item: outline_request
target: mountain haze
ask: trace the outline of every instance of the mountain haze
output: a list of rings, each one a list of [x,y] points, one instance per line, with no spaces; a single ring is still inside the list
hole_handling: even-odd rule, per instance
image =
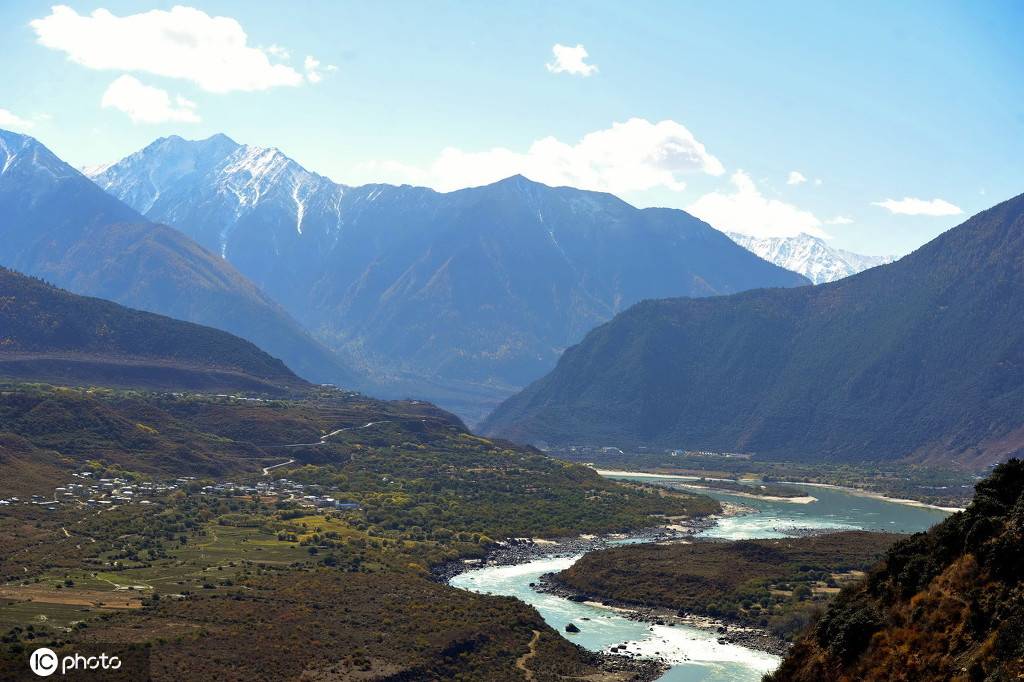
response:
[[[593,327],[639,300],[674,295],[707,296],[767,286],[798,286],[808,280],[757,258],[699,220],[679,210],[635,208],[608,194],[547,186],[516,176],[491,185],[442,194],[426,188],[388,185],[344,186],[307,170],[277,150],[241,145],[220,134],[197,142],[169,136],[91,175],[98,185],[154,220],[174,225],[208,249],[222,255],[328,345],[375,369],[378,379],[403,392],[436,400],[471,416],[551,369],[560,353]]]
[[[1024,248],[1024,194],[981,213],[900,260],[830,284],[786,290],[762,290],[709,299],[681,298],[642,302],[597,329],[564,354],[555,370],[500,406],[483,425],[485,432],[530,442],[632,444],[759,453],[766,456],[851,460],[907,457],[982,465],[1000,460],[1024,447]]]
[[[0,237],[4,242],[0,264],[42,278],[77,293],[109,299],[128,306],[214,327],[243,337],[282,359],[293,369],[309,380],[351,385],[357,376],[332,353],[312,339],[285,311],[224,260],[213,255],[174,228],[152,223],[102,190],[31,137],[0,130]]]

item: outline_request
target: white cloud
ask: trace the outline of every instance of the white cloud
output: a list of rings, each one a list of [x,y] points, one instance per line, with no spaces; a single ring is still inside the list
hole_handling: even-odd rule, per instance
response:
[[[12,112],[6,109],[0,108],[0,128],[4,128],[14,130],[27,130],[34,127],[34,122],[22,118],[16,115]]]
[[[110,84],[102,97],[101,106],[105,108],[115,108],[127,114],[134,123],[158,123],[171,121],[186,122],[199,122],[200,118],[195,111],[196,104],[179,95],[173,101],[168,93],[161,89],[145,85],[131,75],[122,75]]]
[[[276,44],[272,44],[264,50],[268,53],[277,58],[284,60],[290,60],[290,52],[285,48]]]
[[[714,192],[702,196],[685,210],[720,230],[740,233],[758,237],[785,237],[796,236],[802,232],[815,236],[827,238],[828,234],[821,229],[822,222],[812,213],[781,201],[763,196],[750,176],[741,169],[729,178],[735,189],[734,193]]]
[[[575,144],[568,144],[551,137],[536,140],[524,153],[501,147],[479,152],[469,152],[453,147],[445,148],[428,168],[418,168],[393,161],[367,163],[357,169],[360,174],[376,181],[405,182],[430,186],[442,191],[486,184],[517,174],[551,185],[568,185],[586,189],[623,193],[662,187],[678,192],[686,186],[680,175],[699,172],[717,176],[725,172],[722,164],[681,124],[667,119],[656,124],[639,117],[588,134]]]
[[[169,11],[156,10],[118,17],[105,9],[98,9],[88,15],[80,15],[69,6],[59,5],[52,8],[50,15],[30,22],[41,45],[67,53],[70,60],[91,69],[139,72],[191,81],[208,92],[257,91],[279,86],[297,86],[303,82],[303,75],[288,65],[271,63],[267,55],[280,53],[247,45],[247,36],[239,22],[230,17],[213,17],[196,8],[176,6]]]
[[[826,225],[845,225],[852,224],[856,221],[848,217],[839,215],[824,221]]]
[[[888,199],[880,202],[873,202],[873,205],[882,207],[894,214],[909,215],[944,216],[961,214],[962,210],[957,206],[947,201],[937,198],[929,201],[911,197],[906,197],[901,200]]]
[[[547,63],[546,67],[549,72],[556,73],[565,73],[587,77],[592,75],[598,71],[598,66],[585,63],[585,59],[590,56],[582,44],[571,47],[560,44],[555,44],[552,49],[555,59],[553,63]]]
[[[803,174],[798,171],[790,171],[788,175],[787,182],[788,185],[798,185],[807,182],[807,178]]]
[[[310,55],[305,58],[303,65],[306,72],[306,78],[312,83],[320,83],[323,77],[321,71],[321,62]],[[335,65],[326,65],[322,69],[329,72],[338,70]]]

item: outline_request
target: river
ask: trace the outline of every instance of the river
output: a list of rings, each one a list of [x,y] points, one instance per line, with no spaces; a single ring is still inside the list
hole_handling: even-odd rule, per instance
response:
[[[516,565],[487,567],[462,573],[449,582],[453,586],[474,591],[515,597],[533,606],[552,627],[580,646],[597,651],[628,642],[627,650],[642,656],[666,660],[673,667],[660,679],[665,682],[755,682],[778,665],[779,657],[733,644],[719,644],[715,633],[686,626],[662,626],[630,620],[612,609],[574,602],[551,594],[535,592],[529,585],[545,573],[562,570],[573,564],[582,555],[547,557]],[[806,491],[816,501],[800,504],[778,500],[765,500],[708,490],[698,491],[720,501],[738,504],[753,509],[752,513],[720,519],[716,525],[702,533],[706,536],[727,539],[767,538],[782,537],[798,529],[875,530],[894,532],[915,532],[928,528],[948,516],[948,512],[863,496],[840,489],[788,484]],[[671,486],[672,479],[647,477],[637,474],[613,476]],[[580,627],[581,633],[567,634],[564,629],[570,621]]]

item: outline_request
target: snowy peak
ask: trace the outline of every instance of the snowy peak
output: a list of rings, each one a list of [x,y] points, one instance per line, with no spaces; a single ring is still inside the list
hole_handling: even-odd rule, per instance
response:
[[[43,145],[32,137],[0,129],[0,176],[17,174],[23,177],[34,175],[49,179],[61,179],[79,175],[78,171],[61,160]]]
[[[764,259],[777,265],[805,276],[815,284],[830,282],[855,274],[866,269],[891,262],[896,259],[891,256],[867,256],[831,247],[822,239],[803,233],[795,237],[777,237],[759,238],[732,232],[726,234],[738,244]]]
[[[113,164],[90,171],[89,175],[101,188],[155,220],[181,226],[205,246],[225,257],[236,247],[243,248],[250,230],[271,230],[274,243],[302,236],[311,216],[311,204],[319,212],[318,225],[324,227],[324,206],[333,207],[331,225],[338,224],[337,203],[346,188],[304,168],[277,149],[239,144],[222,133],[206,139],[191,141],[175,136],[158,139],[147,147]]]

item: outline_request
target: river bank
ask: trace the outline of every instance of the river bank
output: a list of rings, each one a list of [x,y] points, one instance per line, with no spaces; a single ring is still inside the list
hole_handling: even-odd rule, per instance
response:
[[[609,659],[650,659],[668,668],[660,682],[756,682],[778,665],[785,643],[748,627],[736,627],[723,621],[680,614],[669,609],[649,609],[630,604],[603,604],[584,595],[559,594],[545,586],[545,575],[569,570],[585,553],[629,543],[718,543],[743,539],[802,537],[845,530],[871,530],[893,533],[911,533],[926,529],[946,516],[949,512],[864,497],[840,489],[815,487],[816,502],[805,504],[740,496],[710,489],[706,493],[722,505],[722,514],[680,521],[679,526],[665,518],[661,526],[626,535],[584,536],[550,540],[518,539],[494,546],[482,560],[451,562],[434,570],[436,579],[462,589],[517,598],[537,609],[547,623],[568,640]],[[627,472],[631,478],[646,478],[648,474]]]
[[[454,560],[433,566],[430,577],[437,582],[448,583],[456,576],[462,573],[490,566],[504,566],[524,564],[541,558],[576,556],[626,542],[665,542],[685,540],[713,527],[718,518],[748,512],[738,506],[725,503],[721,514],[690,519],[683,523],[674,522],[668,525],[654,526],[629,533],[617,533],[601,535],[584,534],[557,538],[511,538],[497,542],[489,548],[483,558]]]
[[[777,656],[784,656],[790,647],[790,643],[766,630],[747,626],[735,622],[687,613],[683,613],[670,609],[659,607],[641,606],[622,601],[587,594],[579,591],[559,580],[557,573],[546,573],[531,587],[539,592],[551,594],[572,601],[615,610],[622,616],[634,621],[661,626],[675,627],[680,625],[694,628],[718,635],[717,641],[722,644],[735,644],[750,649],[764,652]]]
[[[677,522],[669,525],[652,527],[626,534],[591,535],[587,534],[550,539],[534,538],[511,538],[495,543],[482,559],[466,559],[450,561],[433,567],[431,571],[432,580],[450,585],[458,576],[486,568],[523,566],[539,560],[562,558],[573,560],[589,552],[628,542],[673,542],[684,541],[715,525],[716,519],[710,516],[690,519],[684,525]],[[632,682],[653,682],[661,678],[672,666],[659,656],[644,656],[625,652],[596,650],[592,653],[599,658],[601,669],[616,679],[627,673]],[[736,505],[729,505],[723,513],[736,512]],[[532,590],[537,583],[530,582]],[[638,622],[640,618],[631,618]]]
[[[917,508],[930,509],[951,513],[964,512],[964,508],[956,507],[941,506],[907,498],[900,498],[888,496],[880,493],[863,489],[824,483],[810,483],[783,481],[784,484],[816,487],[837,490],[856,496],[880,500]]]
[[[612,478],[648,478],[669,480],[686,481],[685,487],[696,488],[709,492],[718,492],[764,500],[806,504],[816,501],[815,497],[809,496],[797,498],[785,498],[777,496],[762,496],[757,494],[715,489],[711,487],[695,485],[688,482],[699,481],[702,477],[685,474],[668,474],[640,471],[593,469],[600,475]],[[894,497],[878,492],[864,489],[825,483],[793,481],[776,481],[782,485],[806,486],[840,491],[851,495],[879,500],[907,506],[952,513],[963,511],[961,507],[942,506],[907,498]],[[705,480],[731,481],[731,479],[705,477]]]

